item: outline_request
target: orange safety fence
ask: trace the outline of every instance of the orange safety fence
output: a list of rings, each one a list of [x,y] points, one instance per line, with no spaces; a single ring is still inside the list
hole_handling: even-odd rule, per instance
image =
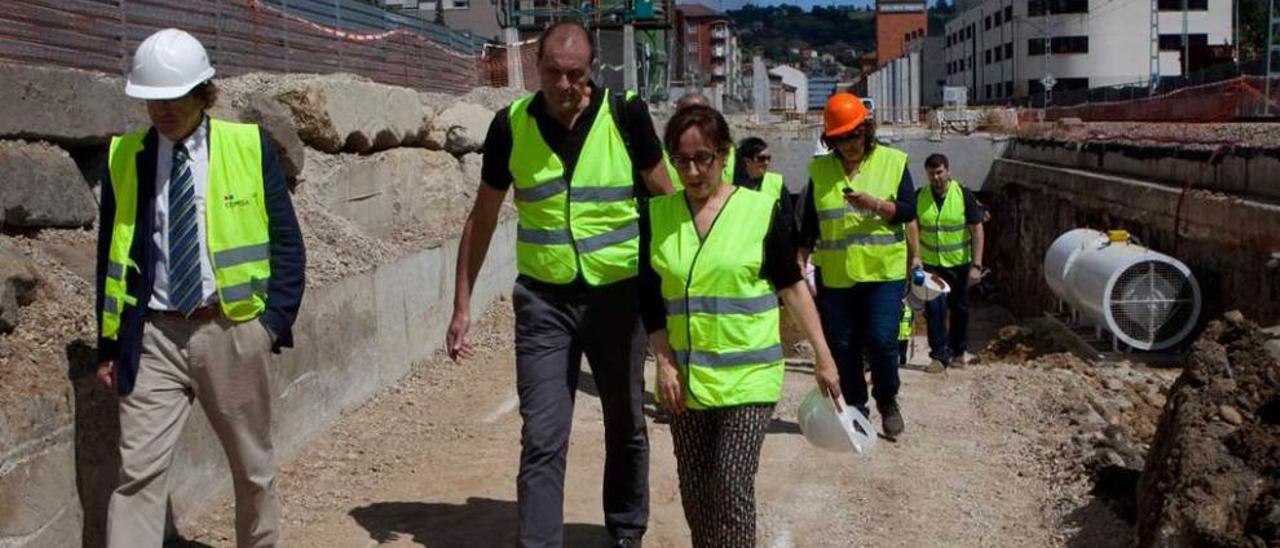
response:
[[[227,77],[256,71],[286,73],[355,73],[379,82],[430,91],[459,93],[498,79],[480,52],[441,44],[438,36],[428,36],[410,29],[396,28],[365,32],[327,26],[262,0],[5,0],[5,9],[0,11],[0,62],[51,65],[122,74],[128,70],[128,60],[139,42],[157,29],[176,26],[197,36],[206,47],[220,76]]]
[[[1043,109],[1023,109],[1019,111],[1019,122],[1052,121],[1068,118],[1078,118],[1084,121],[1188,122],[1225,122],[1268,117],[1280,114],[1280,79],[1272,79],[1273,95],[1268,109],[1264,76],[1247,76],[1180,89],[1148,98],[1100,103],[1092,103]]]
[[[492,87],[505,87],[509,85],[511,76],[508,56],[512,54],[512,48],[504,45],[487,45],[480,61],[481,65],[481,74],[485,76],[484,85]],[[536,41],[528,40],[517,45],[517,49],[522,69],[524,89],[531,91],[537,89],[536,46]]]

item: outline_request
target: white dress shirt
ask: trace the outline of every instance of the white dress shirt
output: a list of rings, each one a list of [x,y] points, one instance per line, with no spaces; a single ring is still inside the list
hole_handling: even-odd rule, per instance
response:
[[[148,307],[155,310],[177,310],[169,300],[168,260],[169,248],[169,185],[173,158],[174,142],[158,134],[155,197],[155,229],[153,233],[153,241],[156,247],[154,288]],[[202,282],[202,306],[216,302],[216,284],[211,265],[206,235],[205,218],[209,157],[208,140],[209,124],[207,116],[198,127],[183,143],[188,153],[194,188],[200,267]]]

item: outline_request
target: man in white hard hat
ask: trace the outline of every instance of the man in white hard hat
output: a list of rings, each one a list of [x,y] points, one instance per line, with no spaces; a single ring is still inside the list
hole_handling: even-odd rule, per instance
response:
[[[152,34],[136,49],[125,93],[144,101],[153,126],[112,139],[101,195],[100,233],[97,259],[98,379],[119,392],[121,479],[109,502],[107,541],[109,547],[158,547],[163,541],[169,466],[193,399],[200,403],[228,457],[235,489],[237,546],[258,547],[279,545],[279,512],[275,486],[275,460],[270,432],[272,395],[268,380],[268,354],[293,345],[291,331],[304,290],[305,249],[281,165],[265,134],[255,126],[212,119],[206,114],[217,95],[207,54],[195,37],[174,28]]]

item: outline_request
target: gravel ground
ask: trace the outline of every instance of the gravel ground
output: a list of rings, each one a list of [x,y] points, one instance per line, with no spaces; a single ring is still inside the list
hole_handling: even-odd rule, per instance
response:
[[[913,367],[903,371],[902,402],[908,430],[896,443],[882,440],[872,454],[856,456],[816,452],[803,441],[794,422],[797,406],[813,382],[802,363],[789,369],[784,394],[765,442],[757,487],[760,546],[1082,546],[1127,547],[1133,531],[1113,501],[1094,495],[1090,459],[1105,423],[1080,419],[1088,413],[1075,407],[1082,401],[1114,405],[1136,386],[1164,383],[1163,373],[1130,366],[1075,363],[1059,354],[1046,354],[1038,359],[986,362],[946,375],[926,375]],[[296,546],[371,546],[375,545],[506,546],[514,541],[514,489],[520,422],[515,409],[510,304],[497,304],[474,328],[479,355],[470,363],[454,364],[438,354],[399,383],[348,415],[283,468],[280,475],[287,543]],[[598,546],[605,540],[599,507],[599,477],[603,455],[600,406],[585,372],[577,406],[566,487],[566,546]],[[688,547],[688,531],[682,513],[668,426],[651,422],[651,521],[646,546]],[[230,546],[233,513],[225,501],[217,511],[181,528],[195,545]],[[992,333],[1009,318],[989,308],[980,313],[977,330]],[[1136,377],[1111,386],[1104,379]],[[1129,419],[1123,413],[1114,415],[1118,425]]]

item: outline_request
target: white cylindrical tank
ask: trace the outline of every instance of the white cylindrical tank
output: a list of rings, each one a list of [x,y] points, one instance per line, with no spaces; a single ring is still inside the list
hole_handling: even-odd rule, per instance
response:
[[[1058,237],[1051,245],[1046,253],[1044,261],[1044,276],[1047,284],[1055,296],[1064,302],[1069,300],[1067,288],[1065,284],[1066,276],[1073,260],[1078,256],[1080,251],[1091,247],[1095,248],[1107,242],[1107,236],[1096,230],[1084,228],[1078,228],[1067,232]]]
[[[1075,229],[1060,236],[1051,246],[1045,257],[1045,278],[1054,294],[1080,313],[1090,323],[1104,328],[1130,347],[1141,350],[1160,350],[1180,343],[1195,328],[1201,308],[1200,290],[1192,272],[1177,259],[1131,242],[1126,233],[1116,231],[1110,235],[1090,229]]]

